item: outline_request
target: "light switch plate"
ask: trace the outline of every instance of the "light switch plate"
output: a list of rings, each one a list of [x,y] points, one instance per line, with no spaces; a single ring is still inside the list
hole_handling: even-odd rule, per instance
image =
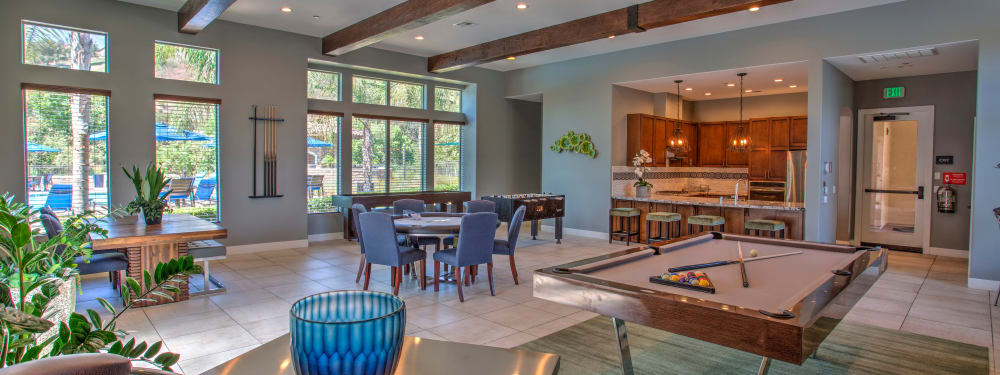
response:
[[[934,172],[933,177],[934,180],[940,180],[941,178],[941,172]]]

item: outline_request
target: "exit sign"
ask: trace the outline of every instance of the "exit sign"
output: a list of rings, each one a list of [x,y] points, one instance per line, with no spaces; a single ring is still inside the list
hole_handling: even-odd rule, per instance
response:
[[[883,94],[883,98],[886,99],[903,98],[905,95],[905,88],[901,86],[899,87],[891,87],[885,88]]]

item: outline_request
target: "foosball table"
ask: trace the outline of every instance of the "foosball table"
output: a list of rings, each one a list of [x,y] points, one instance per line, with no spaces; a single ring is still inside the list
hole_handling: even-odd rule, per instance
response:
[[[565,214],[565,196],[545,193],[533,193],[531,194],[518,194],[483,196],[482,199],[491,201],[495,203],[499,220],[510,224],[515,211],[522,206],[526,207],[524,221],[531,221],[531,238],[536,240],[539,228],[540,220],[547,219],[555,219],[554,231],[557,244],[561,243],[563,228],[562,220]]]

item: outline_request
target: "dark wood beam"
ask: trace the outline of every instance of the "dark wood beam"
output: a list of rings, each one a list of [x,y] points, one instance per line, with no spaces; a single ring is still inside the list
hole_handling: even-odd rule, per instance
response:
[[[335,56],[359,49],[419,27],[484,4],[490,3],[496,0],[408,0],[384,11],[329,35],[323,38],[322,49],[324,54]]]
[[[793,0],[656,0],[531,31],[430,57],[428,61],[428,71],[438,73],[446,72],[499,60],[601,39],[611,36],[640,32],[654,28],[746,10],[753,6],[761,7]]]
[[[236,0],[187,0],[178,12],[178,31],[182,33],[196,34],[202,30],[219,17],[227,8],[233,4]]]

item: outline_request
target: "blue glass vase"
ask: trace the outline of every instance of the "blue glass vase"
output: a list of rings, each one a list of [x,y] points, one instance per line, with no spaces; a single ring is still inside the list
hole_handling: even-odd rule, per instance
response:
[[[293,304],[290,313],[291,354],[295,370],[299,375],[336,375],[340,374],[363,375],[390,375],[394,373],[400,357],[405,327],[405,304],[399,297],[383,292],[352,290],[326,292],[306,297]]]

